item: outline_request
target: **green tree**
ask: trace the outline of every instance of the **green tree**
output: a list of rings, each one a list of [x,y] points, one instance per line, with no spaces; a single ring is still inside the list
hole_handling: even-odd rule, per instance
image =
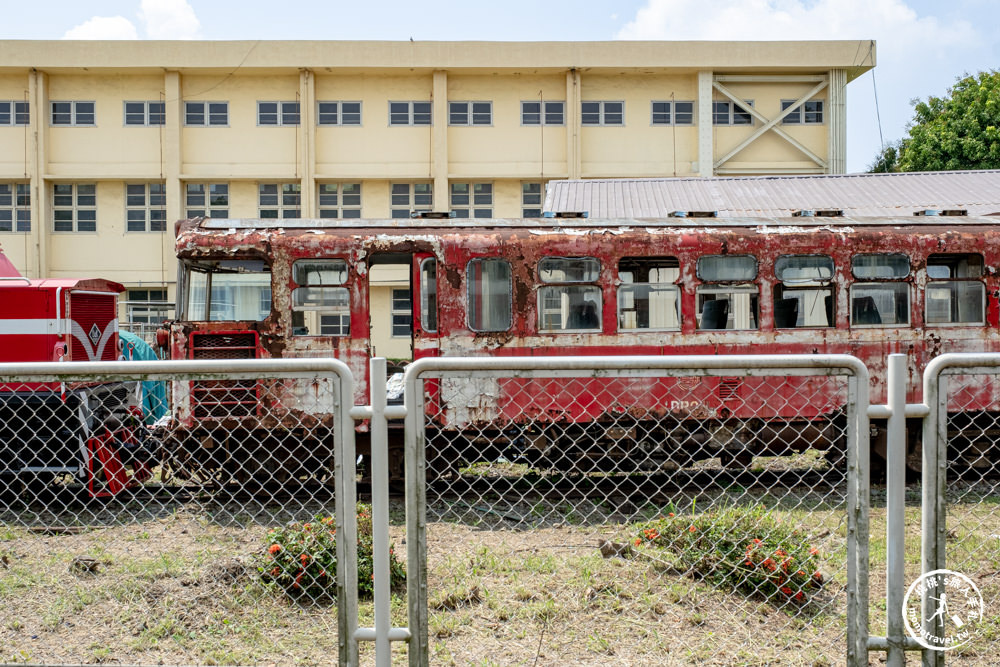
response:
[[[901,171],[966,170],[1000,168],[1000,71],[992,70],[962,78],[950,89],[947,97],[931,97],[926,101],[916,101],[914,108],[914,117],[909,130],[909,137],[903,141],[897,162]]]
[[[900,171],[899,164],[899,157],[902,150],[903,143],[902,139],[885,145],[875,158],[874,162],[868,165],[867,173],[891,173]]]

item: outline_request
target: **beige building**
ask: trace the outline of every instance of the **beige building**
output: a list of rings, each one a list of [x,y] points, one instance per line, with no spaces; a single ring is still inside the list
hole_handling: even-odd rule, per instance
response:
[[[169,316],[174,293],[173,221],[187,216],[368,218],[408,217],[412,211],[433,210],[476,218],[540,215],[547,181],[570,178],[842,173],[845,169],[845,99],[847,83],[874,66],[874,45],[867,41],[744,42],[246,42],[0,41],[0,246],[28,277],[96,276],[123,282],[129,289],[121,321],[139,324]],[[402,333],[408,293],[385,296]],[[408,289],[388,271],[381,279],[389,291]]]

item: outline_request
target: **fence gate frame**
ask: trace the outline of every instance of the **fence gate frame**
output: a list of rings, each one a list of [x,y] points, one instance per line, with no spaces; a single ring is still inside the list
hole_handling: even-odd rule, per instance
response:
[[[408,653],[410,666],[417,667],[429,664],[427,565],[426,531],[427,527],[424,393],[422,381],[460,372],[466,377],[529,377],[543,371],[546,378],[600,377],[605,378],[646,376],[665,377],[770,376],[843,376],[847,378],[846,426],[847,444],[847,638],[846,657],[848,665],[867,665],[869,645],[869,479],[868,474],[869,442],[869,371],[860,360],[850,355],[688,355],[674,356],[511,357],[505,358],[463,357],[428,357],[417,360],[407,367],[404,378],[406,513],[407,557]],[[376,650],[376,664],[388,664],[382,656]]]
[[[131,382],[152,380],[169,381],[260,379],[329,379],[333,390],[334,425],[332,431],[334,458],[334,479],[337,568],[338,658],[339,665],[357,665],[359,648],[353,639],[358,623],[356,473],[354,422],[351,412],[354,402],[354,379],[350,369],[344,362],[330,358],[317,359],[186,360],[182,361],[151,361],[0,363],[0,383],[90,382],[109,381]]]

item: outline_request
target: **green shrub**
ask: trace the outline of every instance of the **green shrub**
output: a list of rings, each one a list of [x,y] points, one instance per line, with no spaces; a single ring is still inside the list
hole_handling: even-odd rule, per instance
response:
[[[636,526],[639,535],[634,541],[635,547],[661,553],[673,568],[722,587],[756,597],[764,597],[781,606],[806,604],[823,585],[823,577],[818,568],[819,550],[808,546],[805,535],[758,508],[748,509],[729,508],[725,510],[692,516],[677,516],[673,513]]]
[[[276,585],[293,598],[332,599],[336,598],[336,573],[337,569],[336,536],[333,517],[317,516],[313,522],[295,523],[268,531],[266,538],[266,549],[258,568],[263,582]],[[358,591],[361,598],[371,597],[374,592],[374,552],[371,507],[359,504],[357,517],[358,547]],[[389,552],[391,588],[398,589],[405,581],[405,565],[396,558],[393,546],[390,542]]]

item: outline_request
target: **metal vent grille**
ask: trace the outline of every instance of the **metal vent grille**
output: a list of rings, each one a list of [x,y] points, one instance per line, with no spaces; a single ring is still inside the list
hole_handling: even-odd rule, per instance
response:
[[[737,398],[739,397],[740,388],[742,387],[743,382],[741,378],[721,378],[718,387],[718,398],[723,400]]]
[[[69,316],[80,328],[86,341],[82,340],[76,336],[71,337],[70,351],[72,361],[115,361],[118,357],[118,349],[113,337],[106,340],[104,347],[100,349],[100,341],[106,330],[117,318],[117,295],[113,293],[99,294],[71,292],[69,299]],[[113,330],[117,330],[116,324]]]
[[[257,382],[253,380],[221,380],[217,381],[200,381],[192,382],[192,410],[195,418],[206,419],[220,419],[251,416],[256,413],[259,400]],[[192,359],[252,359],[257,357],[257,335],[253,332],[213,332],[191,334],[190,355]]]

